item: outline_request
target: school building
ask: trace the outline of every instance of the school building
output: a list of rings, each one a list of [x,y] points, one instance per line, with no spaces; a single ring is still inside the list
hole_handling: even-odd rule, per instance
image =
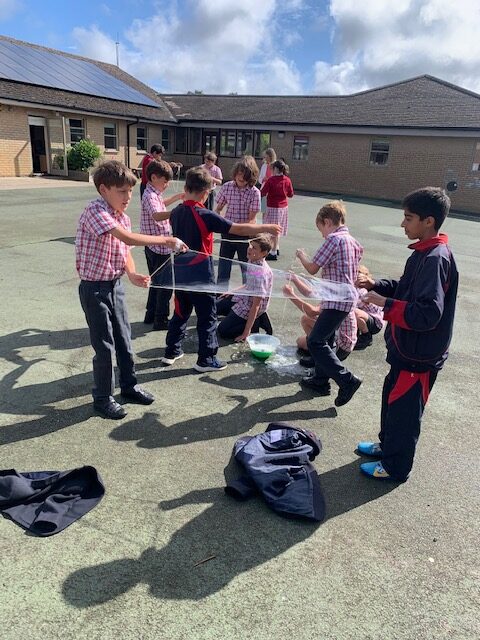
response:
[[[69,147],[86,136],[99,146],[105,159],[118,159],[137,169],[152,143],[161,143],[166,147],[169,159],[181,162],[187,167],[199,164],[205,151],[214,151],[226,179],[236,159],[251,153],[261,162],[263,149],[271,146],[289,165],[291,178],[297,190],[398,201],[410,190],[427,184],[443,186],[449,191],[454,209],[480,214],[480,95],[427,75],[347,96],[255,96],[191,94],[173,95],[159,94],[116,66],[0,36],[0,176],[26,176],[38,173],[68,176],[66,153]]]

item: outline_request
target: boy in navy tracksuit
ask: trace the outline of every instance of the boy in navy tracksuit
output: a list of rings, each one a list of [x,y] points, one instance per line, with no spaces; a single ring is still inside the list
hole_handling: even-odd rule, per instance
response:
[[[385,333],[387,360],[391,367],[383,386],[379,443],[362,442],[357,446],[360,453],[382,459],[380,461],[361,464],[361,470],[371,478],[407,481],[412,466],[424,408],[436,378],[448,355],[448,348],[451,340],[458,284],[458,273],[454,258],[448,246],[448,236],[437,233],[450,209],[450,200],[441,188],[426,187],[408,194],[403,201],[404,219],[401,225],[409,239],[418,241],[408,246],[414,252],[407,261],[401,280],[374,280],[367,275],[359,275],[358,284],[370,291],[364,300],[382,307],[388,324]]]

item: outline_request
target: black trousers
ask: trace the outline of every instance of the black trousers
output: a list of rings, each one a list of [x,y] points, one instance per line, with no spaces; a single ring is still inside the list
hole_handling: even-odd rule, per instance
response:
[[[168,319],[170,311],[170,301],[172,294],[172,290],[160,288],[150,287],[149,289],[146,307],[147,312],[152,312],[154,316],[154,322],[160,321]],[[148,247],[144,247],[148,270],[150,275],[170,260],[170,254],[160,254],[153,251]]]
[[[335,309],[324,309],[320,313],[312,330],[307,339],[308,350],[315,363],[315,378],[325,383],[332,379],[341,387],[351,382],[353,377],[352,373],[340,362],[333,348],[335,333],[344,319],[349,313]]]
[[[113,358],[115,353],[119,372],[119,382],[121,390],[126,390],[137,384],[137,380],[134,367],[133,351],[131,341],[131,328],[129,323],[125,301],[125,293],[122,281],[118,279],[111,281],[81,281],[79,287],[79,296],[89,329],[91,343],[95,353],[93,360],[94,387],[92,393],[94,400],[105,399],[113,396],[115,387],[114,363]]]
[[[219,260],[217,283],[228,284],[230,278],[232,263],[229,261],[234,258],[236,253],[239,261],[244,262],[248,262],[247,255],[248,245],[247,238],[243,238],[243,241],[240,241],[241,236],[237,236],[232,234],[222,235],[222,240],[219,253],[220,258],[227,258],[227,260]],[[242,269],[242,281],[245,282],[245,270]],[[238,242],[234,240],[238,238]]]
[[[392,365],[390,370],[385,379],[382,393],[381,426],[379,437],[382,450],[382,463],[387,472],[394,478],[400,481],[407,479],[412,467],[417,443],[420,433],[421,421],[425,406],[438,374],[436,370],[418,373],[403,370]]]
[[[182,352],[181,345],[186,333],[187,323],[194,308],[197,316],[198,352],[199,359],[203,361],[213,358],[218,351],[216,303],[214,294],[196,293],[177,290],[175,294],[175,311],[169,323],[166,339],[166,356],[175,356]]]
[[[140,183],[140,200],[142,201],[143,194],[145,190],[147,185],[146,184]]]
[[[221,315],[225,316],[218,326],[218,334],[225,339],[233,339],[241,335],[245,328],[246,320],[235,313],[232,309],[232,296],[217,301],[217,315]],[[269,335],[273,335],[273,329],[268,315],[265,311],[257,317],[251,329],[251,333],[258,333],[261,328]]]

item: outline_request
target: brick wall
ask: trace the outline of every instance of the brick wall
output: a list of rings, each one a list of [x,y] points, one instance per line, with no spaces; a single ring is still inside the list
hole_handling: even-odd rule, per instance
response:
[[[28,121],[26,110],[22,108],[0,103],[0,176],[8,177],[17,176],[29,176],[32,172],[32,159]]]

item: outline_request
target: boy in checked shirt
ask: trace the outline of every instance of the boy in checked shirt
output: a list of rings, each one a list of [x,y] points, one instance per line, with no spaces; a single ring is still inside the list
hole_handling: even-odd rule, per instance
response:
[[[168,220],[170,214],[165,207],[184,198],[184,193],[178,193],[164,200],[163,195],[173,177],[173,172],[169,164],[164,161],[154,160],[147,165],[146,173],[148,182],[142,197],[140,226],[140,230],[142,234],[172,236],[170,224]],[[150,287],[147,302],[144,323],[149,324],[153,322],[153,330],[157,331],[168,328],[169,305],[172,293],[172,289],[166,289]],[[145,247],[145,253],[148,269],[150,275],[159,270],[169,258],[171,250],[168,246],[153,244]]]
[[[272,335],[273,331],[267,312],[271,294],[273,274],[265,259],[271,249],[272,245],[270,237],[265,234],[261,234],[250,241],[247,252],[248,262],[246,270],[246,281],[244,286],[237,290],[233,296],[223,297],[217,301],[217,315],[227,316],[219,323],[218,332],[223,339],[233,339],[237,342],[245,340],[252,333],[258,333],[260,328],[264,329],[268,335]],[[242,295],[242,289],[248,290],[248,295]]]
[[[326,396],[330,394],[330,379],[334,380],[340,388],[334,403],[337,407],[346,404],[360,387],[362,381],[345,368],[332,347],[336,331],[353,310],[357,300],[352,296],[352,301],[322,301],[319,315],[307,340],[308,349],[314,361],[315,367],[313,376],[307,376],[301,379],[302,386],[312,389],[319,395]],[[296,255],[309,274],[314,275],[322,268],[322,277],[333,282],[351,284],[353,289],[358,273],[358,266],[363,254],[363,248],[350,234],[345,224],[346,211],[342,201],[332,201],[322,207],[317,215],[316,224],[325,241],[310,261],[302,249],[297,249]]]
[[[260,191],[255,185],[258,178],[258,166],[252,156],[245,156],[235,164],[232,170],[232,180],[225,183],[219,190],[216,200],[215,212],[221,214],[226,205],[227,210],[224,216],[226,220],[237,224],[256,223],[256,217],[260,210]],[[219,254],[220,258],[219,262],[217,282],[228,286],[232,265],[231,261],[237,253],[239,262],[247,262],[248,243],[240,236],[230,233],[223,233]],[[245,271],[242,270],[242,280],[245,281]]]
[[[89,329],[91,343],[95,353],[93,361],[94,387],[92,391],[94,408],[105,418],[120,419],[126,416],[126,410],[113,398],[115,383],[113,358],[115,353],[119,370],[119,380],[122,397],[128,401],[143,404],[151,404],[154,400],[153,396],[139,387],[134,366],[130,327],[125,301],[125,294],[121,276],[126,273],[131,283],[141,287],[148,287],[150,277],[136,273],[134,262],[130,252],[130,246],[165,245],[170,248],[185,250],[187,246],[175,237],[132,233],[130,219],[125,213],[131,198],[136,179],[131,170],[118,161],[110,161],[99,166],[94,174],[94,183],[101,197],[89,203],[79,219],[75,244],[76,252],[76,267],[81,280],[79,287],[80,300]]]

